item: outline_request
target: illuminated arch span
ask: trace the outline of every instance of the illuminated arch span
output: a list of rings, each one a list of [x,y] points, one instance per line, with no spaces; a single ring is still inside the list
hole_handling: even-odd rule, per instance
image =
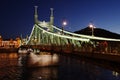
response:
[[[75,36],[68,34],[61,34],[61,30],[57,30],[57,28],[55,32],[52,32],[48,30],[47,31],[45,27],[41,27],[39,24],[35,24],[33,27],[32,31],[27,42],[27,44],[34,45],[34,44],[38,45],[43,44],[51,44],[60,45],[71,44],[79,46],[81,46],[81,43],[84,42],[89,42],[90,40],[90,39],[78,37],[79,36]]]
[[[81,45],[84,41],[85,43],[87,42],[92,43],[91,40],[98,40],[113,41],[120,41],[120,39],[102,38],[104,37],[86,36],[88,35],[76,34],[71,32],[65,31],[64,30],[62,35],[62,29],[60,29],[55,26],[49,26],[52,27],[54,31],[50,31],[49,27],[45,27],[45,24],[44,26],[41,24],[35,24],[33,27],[32,31],[27,42],[27,44],[34,45],[34,44],[38,45],[43,44],[50,44],[61,45],[72,44],[77,46],[81,46]]]

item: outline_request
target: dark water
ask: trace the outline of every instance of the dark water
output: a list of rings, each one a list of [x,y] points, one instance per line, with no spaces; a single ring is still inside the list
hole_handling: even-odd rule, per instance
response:
[[[103,63],[104,61],[103,62],[97,61],[86,59],[79,59],[75,57],[74,57],[59,55],[59,66],[49,67],[38,67],[28,68],[21,64],[25,64],[26,63],[21,63],[19,58],[18,57],[17,53],[0,53],[0,80],[120,80],[119,67],[118,65],[110,63]]]

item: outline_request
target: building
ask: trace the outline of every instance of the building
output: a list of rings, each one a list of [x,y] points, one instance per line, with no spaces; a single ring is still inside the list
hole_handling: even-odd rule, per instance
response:
[[[3,40],[2,36],[0,36],[0,48],[16,48],[20,47],[21,43],[21,41],[19,37],[17,37],[14,41],[13,39],[7,40]]]

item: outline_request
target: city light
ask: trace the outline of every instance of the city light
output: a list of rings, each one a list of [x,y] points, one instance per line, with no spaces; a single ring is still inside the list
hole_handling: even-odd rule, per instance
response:
[[[94,28],[94,27],[91,23],[89,26],[90,28]]]
[[[62,34],[65,34],[63,33],[64,29],[64,28],[67,24],[67,22],[65,21],[63,21],[62,26]]]
[[[63,26],[66,26],[67,24],[67,22],[65,21],[63,21]]]

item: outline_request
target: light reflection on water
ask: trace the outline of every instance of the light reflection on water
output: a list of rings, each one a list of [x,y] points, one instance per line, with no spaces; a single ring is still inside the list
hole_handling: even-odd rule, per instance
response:
[[[28,76],[27,80],[58,80],[58,68],[56,67],[40,67],[42,68],[38,68],[36,69],[34,68],[30,69],[28,73],[29,73],[29,78]]]
[[[79,59],[71,57],[67,57],[62,55],[58,55],[59,57],[59,66],[49,67],[39,67],[27,68],[29,67],[19,65],[19,59],[20,57],[16,54],[18,53],[0,53],[0,80],[120,80],[120,76],[119,72],[114,71],[113,69],[111,70],[104,68],[99,67],[95,65],[91,64],[91,61],[89,64],[89,60],[87,63],[84,59]],[[57,57],[52,57],[55,58]],[[24,55],[23,57],[25,57]],[[21,64],[23,64],[22,62]],[[115,69],[116,71],[116,68]]]
[[[0,53],[0,80],[19,80],[19,79],[21,75],[21,71],[22,69],[17,66],[18,62],[18,60],[17,62],[18,57],[16,53]]]
[[[54,54],[50,55],[52,54],[47,54],[47,52],[45,53],[44,51],[44,54],[39,55],[33,54],[35,53],[30,53],[29,55],[28,66],[32,67],[36,66],[54,66],[58,65],[59,59],[58,55],[56,54]],[[32,66],[32,65],[33,65],[34,66]]]

